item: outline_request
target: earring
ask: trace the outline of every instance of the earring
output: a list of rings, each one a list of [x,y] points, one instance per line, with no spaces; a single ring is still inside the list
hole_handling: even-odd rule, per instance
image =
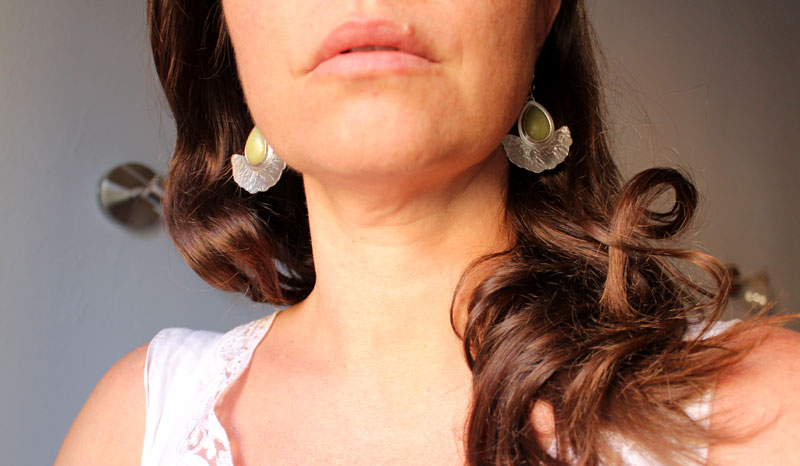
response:
[[[231,160],[234,181],[242,188],[253,194],[267,190],[278,182],[286,165],[284,161],[279,158],[263,136],[258,128],[254,127],[249,135],[245,146],[244,155],[233,154]]]
[[[517,124],[519,137],[512,135],[506,135],[502,142],[504,149],[509,160],[516,165],[524,169],[537,173],[552,169],[565,160],[569,153],[569,149],[572,143],[571,134],[567,126],[563,126],[554,131],[554,125],[552,117],[542,105],[536,102],[531,91],[530,97],[521,111]]]

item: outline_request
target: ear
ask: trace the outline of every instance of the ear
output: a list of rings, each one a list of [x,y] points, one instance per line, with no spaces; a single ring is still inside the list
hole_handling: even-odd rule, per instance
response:
[[[561,0],[535,0],[535,21],[534,25],[535,29],[535,36],[537,56],[541,50],[545,41],[548,36],[559,11],[561,4]]]

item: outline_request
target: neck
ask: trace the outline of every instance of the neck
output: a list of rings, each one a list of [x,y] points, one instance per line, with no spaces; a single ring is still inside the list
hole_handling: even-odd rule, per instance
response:
[[[393,365],[418,361],[451,363],[455,357],[463,361],[461,343],[450,324],[450,309],[458,282],[468,265],[479,256],[504,249],[508,244],[504,219],[504,187],[507,175],[507,162],[501,151],[447,179],[436,178],[436,182],[425,183],[423,178],[349,186],[345,183],[325,183],[308,175],[304,177],[317,281],[310,297],[295,307],[297,319],[304,323],[305,333],[326,354],[346,364],[359,365],[369,360],[376,364],[387,363],[383,358],[391,357]],[[458,323],[461,307],[456,300],[455,316]]]

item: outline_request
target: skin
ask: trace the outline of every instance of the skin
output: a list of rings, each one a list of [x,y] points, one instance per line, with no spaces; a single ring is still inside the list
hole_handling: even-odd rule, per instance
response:
[[[502,194],[508,167],[499,143],[516,118],[528,92],[536,58],[560,5],[557,0],[420,0],[401,2],[296,0],[222,0],[247,102],[259,128],[283,160],[304,174],[317,282],[309,298],[280,314],[255,353],[251,366],[217,405],[217,413],[232,442],[237,465],[259,465],[278,458],[282,464],[464,464],[461,430],[469,407],[471,376],[448,317],[451,300],[463,268],[477,256],[503,248],[509,241],[502,219]],[[776,330],[779,334],[745,360],[741,368],[721,378],[712,422],[728,422],[717,408],[741,406],[746,420],[750,410],[786,410],[777,423],[759,433],[759,442],[713,448],[710,456],[724,464],[753,464],[752,458],[784,464],[800,427],[799,404],[793,395],[799,351],[796,334]],[[144,425],[143,346],[124,358],[100,381],[69,433],[55,464],[140,464]],[[385,17],[412,25],[417,36],[426,42],[436,63],[429,72],[410,75],[391,74],[355,79],[316,76],[308,71],[315,51],[327,32],[351,17]],[[546,406],[536,406],[534,421],[543,433],[553,420]]]

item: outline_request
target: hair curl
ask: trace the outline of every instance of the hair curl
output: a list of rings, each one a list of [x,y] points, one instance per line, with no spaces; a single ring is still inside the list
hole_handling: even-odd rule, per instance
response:
[[[720,438],[686,415],[684,407],[712,390],[718,374],[741,358],[746,350],[731,350],[730,341],[760,319],[750,319],[709,340],[683,338],[692,320],[717,322],[728,300],[730,278],[722,263],[701,251],[676,248],[675,242],[687,228],[699,201],[694,185],[676,169],[647,169],[623,185],[607,145],[593,35],[582,0],[564,0],[537,62],[537,100],[550,109],[555,121],[569,125],[574,141],[569,158],[559,167],[540,176],[510,165],[505,203],[507,220],[517,239],[508,250],[476,261],[473,265],[492,264],[491,273],[471,292],[463,340],[468,364],[473,373],[473,404],[467,427],[467,460],[471,465],[564,464],[572,462],[589,465],[616,461],[608,432],[626,437],[667,465],[693,458],[692,449]],[[244,293],[255,301],[283,305],[299,302],[313,290],[315,275],[301,175],[290,170],[266,193],[248,196],[232,182],[229,155],[242,147],[252,123],[239,80],[220,4],[217,0],[149,0],[148,17],[155,66],[177,127],[177,138],[167,180],[163,209],[167,229],[183,257],[204,280],[223,290]],[[531,420],[533,405],[540,401],[552,407],[558,450],[553,458],[540,443]],[[689,277],[684,264],[698,265],[712,280],[704,285]],[[674,205],[665,212],[654,210],[653,204],[669,190],[674,194]]]

